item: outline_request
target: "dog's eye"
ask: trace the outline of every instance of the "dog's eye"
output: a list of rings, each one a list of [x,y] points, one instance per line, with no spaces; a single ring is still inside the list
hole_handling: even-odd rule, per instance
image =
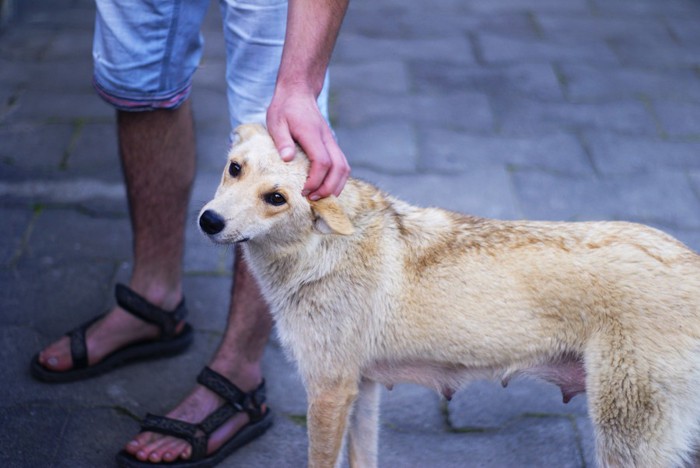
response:
[[[239,176],[241,171],[241,165],[236,162],[231,162],[228,169],[229,174],[234,178]]]
[[[265,202],[271,205],[276,206],[280,206],[286,203],[286,200],[284,196],[278,192],[273,192],[265,195],[264,198]]]

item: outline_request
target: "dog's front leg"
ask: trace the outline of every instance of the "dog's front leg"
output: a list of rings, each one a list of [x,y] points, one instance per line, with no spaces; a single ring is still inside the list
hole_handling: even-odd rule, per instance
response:
[[[353,409],[352,415],[350,419],[349,438],[349,460],[351,468],[371,468],[377,466],[378,435],[379,421],[379,401],[380,397],[379,386],[376,382],[363,379],[360,385],[360,392]]]
[[[345,380],[319,385],[312,385],[309,391],[309,404],[307,418],[309,442],[309,467],[316,468],[331,468],[337,466],[340,460],[340,455],[350,410],[358,394],[357,380]]]

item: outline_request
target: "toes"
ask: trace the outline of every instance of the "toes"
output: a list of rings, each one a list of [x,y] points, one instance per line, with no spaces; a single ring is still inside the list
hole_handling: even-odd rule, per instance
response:
[[[70,355],[69,340],[66,336],[45,348],[39,355],[39,363],[51,370],[62,371],[70,369],[72,365],[72,361]]]
[[[173,439],[171,443],[163,446],[159,449],[162,454],[163,461],[169,462],[173,461],[178,458],[183,456],[185,451],[190,445],[179,439]]]

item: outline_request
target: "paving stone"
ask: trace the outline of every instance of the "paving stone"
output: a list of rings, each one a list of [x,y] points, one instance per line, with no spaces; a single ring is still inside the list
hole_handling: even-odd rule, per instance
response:
[[[658,38],[649,38],[642,36],[635,38],[619,38],[608,42],[619,58],[621,64],[629,66],[636,66],[652,68],[669,67],[692,67],[700,63],[700,49],[689,47],[683,47],[670,38],[662,42]]]
[[[654,174],[640,174],[633,178],[626,175],[611,176],[604,179],[561,177],[533,171],[520,171],[513,174],[516,192],[526,218],[549,220],[623,220],[647,223],[657,223],[665,226],[687,228],[698,228],[700,221],[695,214],[700,208],[698,199],[693,190],[686,174],[673,171],[659,169]]]
[[[186,237],[184,260],[184,266],[186,274],[195,275],[200,275],[225,274],[231,271],[233,254],[233,248],[230,246],[224,246],[215,244],[204,235],[200,230],[198,226],[198,217],[196,213],[190,213],[185,227]]]
[[[60,440],[60,444],[54,456],[52,466],[69,468],[80,467],[113,466],[116,453],[120,451],[125,443],[134,435],[134,421],[128,416],[113,408],[96,407],[98,408],[81,408],[72,412]]]
[[[696,137],[700,136],[700,103],[695,103],[676,101],[654,101],[654,108],[660,120],[665,132],[674,137]]]
[[[370,38],[346,34],[337,43],[334,53],[334,59],[336,63],[385,60],[390,59],[415,59],[430,57],[434,60],[452,63],[474,63],[474,57],[467,37],[462,35],[449,38],[427,39],[396,39]]]
[[[574,14],[566,15],[560,14],[538,13],[535,17],[535,21],[547,39],[572,40],[588,40],[592,38],[605,39],[613,39],[625,37],[634,38],[648,35],[668,38],[668,30],[663,21],[655,17],[632,17],[628,15],[618,16],[602,16],[590,14]]]
[[[78,262],[118,262],[130,257],[131,251],[131,229],[126,219],[96,218],[87,216],[70,209],[43,209],[36,219],[21,262],[31,262],[47,268],[58,264]]]
[[[353,170],[354,176],[372,183],[393,195],[417,206],[429,207],[434,206],[468,214],[493,218],[510,219],[522,217],[512,190],[512,184],[506,170],[498,167],[479,167],[463,174],[423,174],[389,175],[358,168]]]
[[[277,419],[288,418],[298,421],[306,416],[308,406],[304,387],[300,376],[297,371],[296,365],[285,354],[278,340],[273,337],[266,348],[263,358],[262,367],[266,380],[268,402],[277,415]]]
[[[10,262],[16,260],[22,247],[24,237],[34,216],[32,210],[7,207],[9,208],[0,208],[0,217],[3,221],[0,225],[0,267],[5,267],[9,266]]]
[[[115,269],[113,264],[92,262],[88,263],[55,266],[49,269],[36,265],[23,266],[10,270],[0,270],[0,276],[3,286],[0,290],[0,323],[6,326],[29,327],[42,335],[42,341],[48,344],[49,340],[60,336],[86,320],[104,311],[113,296],[112,278]]]
[[[434,390],[416,385],[410,384],[398,384],[390,391],[382,388],[381,395],[380,420],[381,427],[404,433],[413,432],[422,433],[427,432],[438,433],[444,430],[446,426],[446,420],[443,414],[443,400]]]
[[[0,445],[3,449],[0,455],[0,462],[4,467],[21,468],[35,466],[46,466],[54,461],[56,452],[61,443],[59,435],[63,433],[70,418],[70,411],[62,408],[54,404],[48,403],[40,406],[22,405],[0,407],[0,417],[3,421],[3,426],[13,429],[0,431]]]
[[[71,145],[67,148],[64,167],[69,174],[79,174],[84,177],[88,177],[122,184],[123,179],[119,156],[115,122],[108,123],[81,123],[77,125]]]
[[[592,467],[597,466],[596,462],[595,447],[595,438],[592,423],[589,417],[577,416],[575,419],[576,426],[579,436],[578,440],[580,441],[583,457],[585,464],[582,466],[587,466]]]
[[[361,166],[376,168],[396,172],[410,172],[415,169],[417,157],[416,144],[412,126],[407,123],[389,122],[391,123],[379,123],[359,129],[340,128],[336,129],[336,134],[341,147],[352,167]]]
[[[558,386],[537,380],[525,379],[514,379],[504,390],[500,383],[489,381],[475,381],[456,393],[448,406],[449,421],[452,427],[466,429],[478,429],[502,427],[512,421],[524,415],[536,414],[541,415],[587,415],[586,396],[577,396],[567,404],[562,403],[562,396]]]
[[[221,173],[224,169],[230,144],[231,127],[227,118],[208,122],[196,121],[197,166],[198,172]]]
[[[690,70],[680,70],[672,75],[658,71],[653,71],[637,68],[614,69],[570,64],[564,64],[559,67],[566,83],[567,95],[574,100],[603,100],[629,98],[641,95],[653,98],[673,98],[700,102],[700,76]]]
[[[114,115],[114,109],[103,101],[92,91],[79,92],[67,91],[60,93],[49,91],[33,90],[22,95],[17,104],[17,110],[12,114],[14,118],[21,120],[48,122],[58,121],[62,122],[71,121],[77,119],[102,119],[110,122]]]
[[[0,57],[0,83],[3,88],[20,86],[24,89],[35,90],[52,90],[58,93],[67,90],[84,91],[89,92],[92,88],[91,84],[92,68],[92,61],[64,59],[49,61],[29,62],[19,59],[12,60]]]
[[[60,31],[53,37],[42,57],[47,60],[66,59],[72,59],[77,58],[89,62],[92,60],[93,30],[86,28],[82,30],[72,28]]]
[[[198,88],[193,90],[191,95],[193,112],[195,119],[207,122],[221,120],[225,122],[229,120],[227,98],[224,90],[215,90],[207,88]]]
[[[397,60],[382,60],[382,61],[347,64],[333,64],[330,70],[332,87],[337,90],[358,89],[389,93],[406,93],[409,89],[409,81],[405,63]]]
[[[466,90],[472,92],[479,91],[498,96],[527,96],[540,99],[551,100],[559,100],[563,98],[562,90],[552,66],[548,64],[516,64],[493,66],[471,66],[457,67],[447,63],[429,60],[411,61],[409,65],[413,87],[420,93],[429,93],[462,92]]]
[[[631,16],[638,15],[654,15],[658,14],[671,15],[700,15],[700,9],[695,2],[684,0],[670,0],[663,3],[663,6],[654,0],[616,0],[612,1],[602,0],[592,0],[594,10],[604,15],[612,13]]]
[[[338,94],[333,106],[333,114],[338,116],[339,126],[369,126],[374,123],[380,123],[395,119],[397,115],[420,126],[443,127],[488,131],[494,129],[494,120],[488,99],[484,94],[468,92],[454,92],[431,95],[426,93],[414,95],[388,95],[380,93],[348,90]]]
[[[43,172],[53,171],[59,168],[65,152],[69,145],[75,128],[71,123],[61,124],[38,124],[25,123],[21,124],[12,124],[0,126],[0,159],[5,163],[22,169]]]
[[[685,45],[697,46],[700,42],[700,30],[697,26],[697,18],[691,17],[687,17],[683,18],[679,17],[674,17],[672,18],[668,18],[666,21],[674,37],[679,39]]]
[[[423,130],[420,149],[422,157],[420,167],[428,171],[461,172],[469,171],[476,167],[491,166],[529,168],[537,168],[541,170],[567,174],[593,174],[593,169],[578,139],[573,134],[557,133],[534,137],[504,137],[488,135],[476,135],[447,130]]]
[[[595,166],[602,174],[634,174],[640,172],[652,173],[660,168],[667,168],[681,171],[685,168],[700,169],[700,142],[671,141],[654,138],[631,138],[611,132],[586,132],[585,140],[593,158]]]
[[[17,59],[30,61],[37,60],[41,60],[56,34],[55,30],[34,26],[25,26],[22,28],[10,28],[2,33],[2,41],[0,44],[0,58],[9,59]]]
[[[521,467],[543,467],[547,466],[568,467],[583,467],[582,457],[577,447],[577,436],[568,418],[558,417],[535,417],[520,419],[500,430],[486,432],[419,434],[385,430],[380,434],[379,466],[399,466],[409,468],[431,466],[438,466],[446,468],[455,468],[467,466],[494,467],[516,466]]]
[[[521,62],[576,62],[595,63],[613,65],[617,63],[617,59],[613,53],[603,41],[592,39],[585,41],[560,41],[530,40],[509,38],[485,33],[478,36],[479,49],[484,60],[488,63]]]
[[[506,36],[535,38],[536,33],[531,20],[526,12],[514,12],[506,11],[474,14],[476,13],[467,9],[461,10],[459,3],[448,13],[437,8],[416,10],[408,8],[388,9],[383,2],[377,2],[377,6],[364,8],[354,3],[349,6],[340,40],[347,34],[365,36],[371,38],[381,37],[394,39],[447,37],[486,30]],[[391,21],[387,22],[388,17]]]
[[[472,11],[481,12],[501,12],[506,11],[511,12],[516,11],[573,13],[582,14],[590,11],[590,5],[584,0],[569,0],[565,1],[547,0],[534,0],[526,2],[515,0],[500,0],[497,2],[492,2],[477,0],[468,0],[463,4]]]
[[[196,89],[203,88],[208,88],[218,92],[226,93],[226,66],[225,57],[211,57],[205,52],[200,64],[193,77],[193,85]]]
[[[546,132],[557,130],[592,129],[610,130],[632,134],[651,135],[657,135],[657,126],[651,114],[643,103],[630,100],[624,100],[596,103],[561,103],[539,102],[527,99],[509,99],[492,101],[500,128],[507,135],[528,134]]]

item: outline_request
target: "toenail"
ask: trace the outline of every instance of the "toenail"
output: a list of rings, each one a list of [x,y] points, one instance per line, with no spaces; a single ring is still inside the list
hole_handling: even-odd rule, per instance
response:
[[[52,357],[47,360],[47,364],[52,367],[56,366],[58,363],[58,359],[54,357]]]
[[[135,440],[131,440],[133,441],[130,441],[128,445],[134,447],[139,445],[137,441]]]

